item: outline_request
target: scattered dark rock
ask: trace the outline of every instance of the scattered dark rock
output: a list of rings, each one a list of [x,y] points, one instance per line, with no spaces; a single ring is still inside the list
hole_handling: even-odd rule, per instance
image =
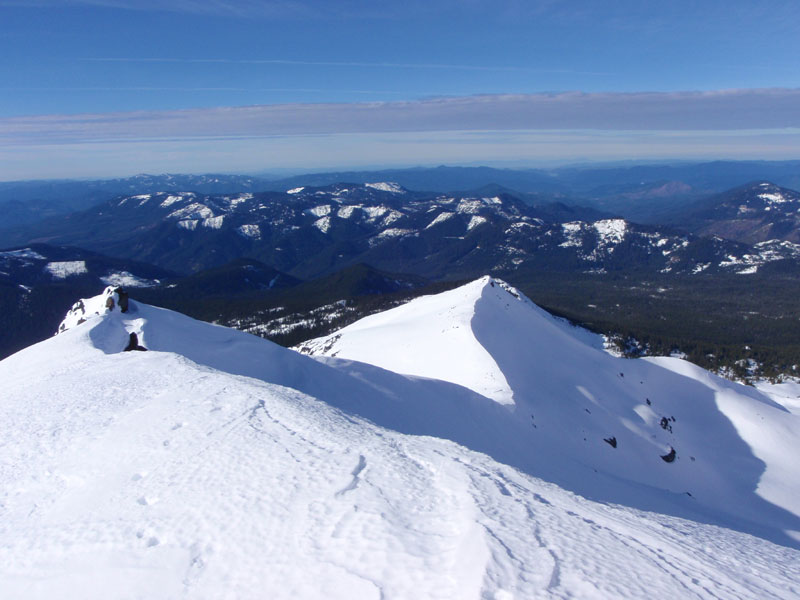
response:
[[[670,419],[666,417],[662,417],[660,421],[660,425],[662,429],[668,431],[672,434],[672,427],[670,423]]]
[[[604,441],[610,445],[614,448],[617,448],[617,442],[616,437],[612,437],[608,438],[604,438]]]
[[[124,350],[125,352],[132,351],[147,351],[147,349],[138,343],[138,337],[136,333],[132,332],[131,331],[128,344]]]
[[[668,463],[670,463],[674,461],[676,456],[676,453],[675,449],[671,447],[669,453],[665,455],[661,455],[661,459]]]
[[[120,309],[121,313],[127,313],[129,306],[129,294],[122,288],[116,288],[115,291],[118,296],[118,302]]]
[[[649,407],[652,404],[649,398],[646,399],[646,403]]]
[[[115,305],[115,304],[114,300],[112,296],[109,296],[106,300],[105,306],[109,311],[114,309]]]

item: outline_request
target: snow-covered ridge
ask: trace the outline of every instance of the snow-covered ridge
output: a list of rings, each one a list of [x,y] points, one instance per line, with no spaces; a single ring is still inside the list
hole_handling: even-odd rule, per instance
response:
[[[0,258],[7,259],[22,259],[45,260],[47,258],[29,248],[22,249],[0,252]]]
[[[389,192],[397,194],[404,193],[405,190],[399,184],[391,182],[378,182],[374,183],[364,183],[365,187],[381,191]]]
[[[711,375],[689,363],[676,358],[620,359],[604,353],[600,337],[553,318],[512,288],[495,279],[485,278],[468,285],[433,297],[420,298],[398,308],[360,320],[330,336],[303,344],[299,350],[314,355],[365,362],[396,372],[441,379],[457,384],[514,410],[514,414],[531,428],[539,453],[558,448],[558,454],[595,469],[679,494],[688,492],[694,501],[726,511],[740,475],[733,463],[753,455],[768,465],[757,477],[759,502],[773,503],[796,515],[789,520],[800,525],[800,503],[791,498],[800,492],[800,483],[787,485],[794,467],[774,453],[773,429],[791,428],[783,451],[800,446],[800,421],[785,414],[774,401],[743,386]],[[738,459],[723,459],[720,448],[740,447]],[[587,454],[592,439],[605,443]],[[562,482],[563,473],[549,475]]]
[[[212,230],[249,239],[251,244],[281,247],[295,244],[295,236],[314,235],[318,245],[348,240],[360,253],[370,252],[379,245],[397,243],[397,236],[380,234],[386,229],[415,231],[423,245],[430,247],[434,235],[446,235],[446,244],[429,257],[432,263],[453,263],[465,258],[452,256],[451,246],[467,234],[476,238],[489,235],[493,228],[499,229],[497,243],[478,245],[466,260],[474,260],[489,270],[499,271],[558,263],[565,269],[581,264],[585,273],[603,273],[607,270],[642,266],[653,273],[690,274],[701,276],[728,270],[743,274],[755,272],[765,263],[779,260],[800,261],[789,248],[775,247],[764,255],[757,249],[717,238],[711,246],[692,236],[629,223],[622,219],[580,220],[560,222],[510,197],[436,196],[422,197],[385,182],[365,184],[344,184],[288,190],[291,194],[277,193],[222,195],[205,195],[176,192],[152,194],[142,213],[146,218],[163,219],[197,237],[209,235]],[[765,201],[750,193],[746,204],[734,207],[743,219],[758,211]],[[754,188],[761,195],[778,193],[770,186]],[[320,238],[314,230],[327,235],[332,229],[339,231],[340,236]],[[517,224],[526,223],[539,225],[539,230],[524,229]],[[451,264],[441,264],[439,275],[446,273]],[[245,231],[254,231],[256,225],[261,235],[248,235]],[[562,260],[572,253],[578,261]],[[437,226],[448,221],[446,229]]]
[[[105,306],[113,291],[84,302],[85,322],[0,362],[0,421],[6,425],[0,472],[0,577],[6,597],[264,598],[395,598],[678,597],[791,598],[797,595],[800,555],[787,532],[796,526],[797,476],[793,461],[796,426],[767,394],[716,379],[678,359],[639,361],[613,359],[584,341],[582,332],[547,315],[512,287],[486,278],[445,294],[420,299],[406,317],[421,316],[420,342],[438,344],[446,328],[469,327],[463,343],[480,345],[505,378],[515,404],[502,404],[459,384],[410,376],[341,358],[311,359],[252,336],[132,301],[127,312]],[[383,315],[383,346],[391,353],[409,325],[395,313]],[[652,452],[668,442],[678,450],[670,464]],[[147,352],[123,352],[133,332]],[[751,443],[769,428],[768,445]]]

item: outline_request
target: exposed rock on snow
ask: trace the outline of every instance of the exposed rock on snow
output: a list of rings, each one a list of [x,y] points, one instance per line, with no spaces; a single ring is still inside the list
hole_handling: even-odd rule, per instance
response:
[[[128,294],[120,287],[108,286],[101,295],[92,298],[78,300],[70,309],[58,327],[57,335],[84,323],[88,320],[101,316],[117,308],[123,313],[128,311],[129,303]]]

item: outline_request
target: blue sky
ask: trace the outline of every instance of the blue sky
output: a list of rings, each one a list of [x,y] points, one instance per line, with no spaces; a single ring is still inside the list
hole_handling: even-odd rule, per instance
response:
[[[0,179],[123,175],[141,171],[234,171],[455,163],[535,165],[556,161],[676,158],[800,158],[800,60],[800,3],[793,1],[720,1],[474,0],[338,1],[287,0],[258,2],[253,0],[0,0]]]

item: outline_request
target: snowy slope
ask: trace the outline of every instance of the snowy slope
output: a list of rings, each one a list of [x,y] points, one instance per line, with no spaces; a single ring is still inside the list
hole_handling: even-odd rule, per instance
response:
[[[441,378],[461,385],[507,406],[517,422],[527,427],[526,437],[536,458],[515,463],[529,471],[591,497],[685,515],[684,509],[699,512],[709,519],[796,545],[800,538],[800,479],[794,457],[800,447],[800,418],[762,392],[719,378],[683,360],[672,358],[633,360],[613,357],[601,350],[599,338],[549,315],[505,283],[486,277],[456,290],[416,300],[395,309],[363,319],[326,338],[309,342],[301,348],[304,352],[366,362],[402,373],[430,377],[441,371]],[[632,488],[593,481],[579,466],[669,493],[656,500]],[[679,507],[668,507],[661,502],[670,497]],[[675,449],[674,462],[663,461]],[[614,439],[616,447],[604,441]]]
[[[649,597],[793,598],[800,594],[800,552],[745,533],[626,506],[591,501],[512,466],[517,462],[532,471],[539,461],[519,456],[536,450],[528,423],[520,424],[512,409],[454,383],[403,376],[373,366],[341,360],[318,362],[254,337],[131,301],[130,312],[105,311],[105,296],[86,303],[88,320],[0,362],[0,595],[4,598],[567,598]],[[121,352],[133,331],[147,352]],[[515,404],[520,405],[514,377],[506,373]],[[581,343],[561,324],[552,325],[577,344]],[[591,470],[566,463],[561,465],[586,476]],[[613,481],[600,473],[596,482]]]

